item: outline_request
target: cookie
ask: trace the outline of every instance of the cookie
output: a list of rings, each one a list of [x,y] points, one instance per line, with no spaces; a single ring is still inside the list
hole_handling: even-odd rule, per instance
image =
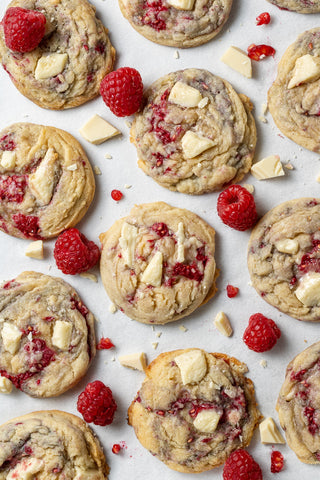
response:
[[[311,464],[320,464],[320,423],[319,419],[320,411],[320,342],[317,342],[306,349],[294,358],[287,367],[285,379],[280,391],[277,403],[277,408],[279,415],[280,423],[285,432],[287,441],[289,446],[295,453],[300,461]]]
[[[229,83],[205,70],[195,69],[187,69],[169,74],[154,82],[145,93],[145,108],[135,116],[131,131],[131,137],[137,149],[139,167],[162,186],[172,190],[190,194],[200,194],[223,188],[226,184],[239,182],[250,169],[256,143],[256,132],[255,123],[251,114],[252,104],[246,96],[237,94]]]
[[[320,87],[320,27],[302,33],[297,39],[285,52],[279,64],[277,76],[268,93],[268,103],[270,112],[276,124],[283,134],[298,144],[310,150],[320,153],[320,105],[318,92]]]
[[[61,279],[35,272],[23,272],[16,278],[3,284],[0,289],[0,375],[10,379],[16,387],[33,397],[45,397],[58,396],[76,384],[85,374],[96,352],[95,342],[94,319],[92,314],[83,303],[74,289]]]
[[[159,0],[155,1],[145,0],[119,0],[119,5],[123,15],[138,32],[149,40],[159,44],[184,48],[193,47],[206,43],[218,34],[228,19],[232,4],[232,0]]]
[[[300,13],[315,13],[320,12],[320,0],[267,0],[271,3],[279,7],[280,9],[294,11]]]
[[[37,478],[37,480],[49,480],[53,479],[68,480],[79,480],[83,479],[100,480],[107,479],[109,470],[101,445],[98,439],[84,421],[72,414],[56,410],[49,410],[30,413],[11,420],[0,426],[0,480]]]
[[[95,188],[95,181],[91,166],[85,153],[78,141],[68,133],[57,128],[27,123],[18,123],[5,128],[0,134],[0,228],[3,232],[18,237],[30,239],[45,239],[57,236],[62,231],[73,226],[80,221],[88,209],[94,196]]]
[[[215,282],[216,270],[214,255],[215,244],[214,240],[215,230],[198,216],[187,210],[173,207],[163,202],[136,205],[131,211],[130,215],[117,221],[108,231],[100,235],[102,250],[100,265],[102,281],[111,301],[128,316],[143,323],[163,324],[177,320],[190,314],[198,307],[209,300],[216,292]]]
[[[133,426],[138,439],[145,448],[172,469],[187,473],[196,473],[206,471],[223,464],[232,451],[248,445],[260,417],[256,404],[253,383],[243,375],[247,372],[247,366],[236,359],[220,353],[208,353],[199,349],[186,349],[163,353],[146,368],[146,377],[135,399],[129,408],[129,424]]]
[[[69,108],[78,106],[97,96],[102,78],[111,71],[115,57],[115,51],[109,40],[107,30],[95,15],[95,8],[86,0],[13,0],[8,7],[20,7],[26,9],[41,11],[46,16],[46,34],[36,49],[28,53],[18,53],[10,51],[5,44],[3,26],[0,24],[0,61],[15,85],[22,94],[41,107],[56,110]]]
[[[253,229],[248,246],[248,265],[252,284],[262,298],[283,312],[297,319],[311,322],[320,321],[320,272],[320,231],[320,199],[308,198],[301,198],[282,203],[268,212]]]

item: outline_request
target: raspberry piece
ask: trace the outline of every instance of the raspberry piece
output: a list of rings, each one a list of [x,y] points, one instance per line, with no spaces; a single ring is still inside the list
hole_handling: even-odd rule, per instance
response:
[[[231,298],[235,297],[238,293],[239,292],[239,288],[235,287],[231,285],[227,285],[226,289],[227,291],[227,295],[230,299]]]
[[[111,342],[111,340],[110,339],[106,337],[107,338],[101,338],[99,342],[96,347],[98,349],[96,350],[110,349],[114,347],[116,346]]]
[[[278,473],[281,471],[282,471],[284,464],[284,458],[280,451],[272,451],[271,456],[271,472],[274,473]]]
[[[197,267],[195,263],[190,264],[192,265],[187,265],[180,263],[176,263],[173,268],[173,272],[172,270],[173,275],[178,276],[183,276],[189,279],[198,281],[198,282],[202,281],[203,277],[203,273],[200,272]]]
[[[161,0],[154,1],[147,1],[144,6],[145,14],[142,19],[142,23],[149,26],[157,31],[166,30],[166,21],[162,18],[161,12],[164,12],[168,10],[168,7],[163,4]]]
[[[120,452],[121,448],[122,447],[118,444],[114,444],[112,448],[112,452],[115,454],[118,454]]]
[[[13,151],[16,147],[16,145],[12,138],[12,136],[11,134],[7,134],[0,138],[0,150],[7,151]]]
[[[230,227],[240,231],[246,230],[252,227],[257,221],[257,217],[256,208],[253,195],[240,185],[232,185],[222,192],[218,197],[217,208],[218,214],[223,222]]]
[[[268,12],[264,12],[262,13],[256,17],[256,25],[258,26],[266,24],[269,24],[271,19],[270,14]]]
[[[11,176],[0,176],[0,200],[4,200],[11,202],[21,203],[23,200],[27,183],[26,184],[26,179],[24,175],[13,175]]]
[[[270,56],[274,56],[276,51],[273,47],[264,44],[260,45],[251,44],[247,49],[248,55],[250,58],[256,61],[259,61],[266,57]]]
[[[157,222],[159,223],[154,223],[151,227],[151,229],[155,232],[161,237],[167,236],[170,233],[166,224],[162,222]]]
[[[42,13],[37,11],[24,9],[19,7],[8,8],[3,19],[3,26],[6,46],[13,51],[23,53],[32,51],[38,46],[44,36],[45,32],[46,17]]]
[[[117,190],[112,190],[111,195],[112,199],[116,201],[120,201],[122,199],[123,195],[121,191]]]
[[[253,458],[245,449],[239,449],[231,453],[226,462],[224,466],[223,473],[223,480],[263,480],[261,469],[257,462]]]
[[[128,67],[123,67],[106,75],[103,79],[100,85],[100,93],[105,103],[116,116],[122,117],[131,115],[139,110],[142,101],[143,91],[143,84],[140,74],[136,69]]]
[[[87,423],[93,423],[96,425],[105,426],[111,424],[117,407],[117,405],[112,395],[111,389],[103,384],[102,382],[98,380],[88,384],[83,392],[79,395],[77,403],[77,408]]]
[[[16,227],[21,231],[26,238],[37,239],[41,239],[40,232],[39,221],[38,217],[29,215],[27,216],[19,212],[18,214],[11,215]]]
[[[96,264],[100,256],[100,251],[98,246],[93,241],[89,241],[86,237],[75,228],[72,228],[62,233],[58,238],[55,244],[54,251],[54,259],[55,257],[57,267],[64,273],[74,275],[88,270]]]
[[[258,312],[257,314],[252,315],[249,319],[249,324],[245,331],[243,336],[243,340],[248,347],[248,348],[257,352],[264,352],[272,349],[281,335],[281,331],[273,320],[267,318]]]

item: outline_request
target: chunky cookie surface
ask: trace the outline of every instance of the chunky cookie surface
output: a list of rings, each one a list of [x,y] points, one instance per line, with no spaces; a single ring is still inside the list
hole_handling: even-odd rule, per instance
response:
[[[16,53],[7,48],[4,37],[3,26],[0,24],[0,61],[13,82],[20,92],[35,103],[44,108],[53,109],[63,109],[77,106],[99,95],[99,87],[102,79],[112,68],[115,56],[115,51],[110,42],[106,29],[101,22],[95,15],[95,8],[86,0],[13,0],[8,7],[19,7],[29,10],[41,11],[46,16],[46,32],[44,37],[37,48],[27,53]]]
[[[108,478],[107,474],[109,470],[100,442],[83,420],[69,413],[55,410],[35,412],[13,419],[0,426],[0,480],[27,479],[36,478],[40,480],[80,480],[85,478],[92,480],[103,480]]]
[[[232,6],[232,0],[158,0],[154,1],[146,0],[119,0],[119,5],[124,16],[139,33],[148,39],[159,44],[184,48],[197,46],[207,42],[218,34],[227,20]]]
[[[103,284],[111,300],[129,317],[144,323],[162,324],[177,320],[189,314],[212,297],[216,290],[215,284],[216,270],[214,255],[214,229],[198,216],[187,210],[172,207],[162,201],[148,204],[137,205],[131,211],[129,216],[119,220],[106,232],[99,236],[103,246],[100,265]]]
[[[18,123],[5,128],[0,134],[0,229],[4,232],[14,236],[29,239],[44,239],[56,236],[62,231],[73,226],[83,217],[90,205],[94,195],[95,187],[95,181],[91,166],[85,153],[78,141],[68,133],[57,128],[27,123]]]
[[[192,194],[200,194],[223,188],[225,184],[239,182],[250,169],[256,143],[256,132],[255,123],[251,114],[252,104],[246,96],[237,94],[229,83],[205,70],[195,69],[186,69],[166,75],[153,83],[145,93],[145,108],[137,114],[133,123],[131,133],[132,140],[137,149],[139,167],[161,185],[171,190]]]
[[[186,349],[163,353],[148,366],[145,379],[135,399],[128,410],[129,422],[134,428],[138,439],[145,448],[171,468],[180,472],[197,473],[222,465],[233,450],[247,446],[260,417],[256,404],[253,383],[243,375],[248,367],[236,359],[223,354],[206,352],[199,349]]]
[[[313,464],[320,464],[320,357],[320,342],[317,342],[296,356],[289,364],[287,368],[285,380],[280,391],[277,404],[277,408],[281,425],[285,432],[288,444],[302,462]]]
[[[74,289],[68,284],[60,279],[35,272],[23,272],[18,277],[3,284],[0,289],[0,375],[9,379],[17,388],[34,397],[46,397],[57,396],[74,386],[85,374],[96,352],[95,342],[94,319],[92,314],[83,303]]]
[[[282,9],[287,10],[295,11],[299,13],[316,13],[320,12],[320,0],[267,0],[271,3],[277,6]]]
[[[319,93],[320,81],[320,28],[315,28],[301,34],[293,44],[289,46],[279,63],[277,77],[268,92],[268,103],[270,112],[277,126],[285,135],[298,144],[308,149],[316,152],[320,152],[320,119],[319,115],[320,109]]]
[[[297,319],[307,321],[320,321],[320,296],[319,292],[320,280],[320,200],[312,198],[302,198],[300,199],[287,201],[269,211],[253,229],[248,246],[248,266],[253,286],[263,299],[283,312]]]

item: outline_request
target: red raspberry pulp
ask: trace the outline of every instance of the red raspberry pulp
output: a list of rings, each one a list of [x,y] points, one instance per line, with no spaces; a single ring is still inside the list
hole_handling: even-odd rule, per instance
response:
[[[264,12],[257,16],[256,21],[257,22],[256,25],[258,26],[266,24],[269,24],[271,19],[270,14],[268,12]]]
[[[88,384],[83,392],[79,395],[77,403],[77,408],[86,422],[90,423],[92,422],[97,425],[104,426],[111,424],[113,420],[114,414],[117,408],[117,405],[112,395],[112,391],[100,381],[98,380]]]
[[[282,454],[278,451],[272,451],[271,456],[271,472],[274,473],[278,473],[281,471],[282,471],[284,464],[284,459]]]
[[[248,56],[255,61],[259,61],[266,57],[270,56],[274,56],[276,52],[274,48],[268,45],[263,44],[259,45],[252,44],[247,48]]]
[[[154,223],[151,228],[154,232],[155,232],[161,237],[167,236],[169,234],[169,230],[166,224],[162,222],[157,222],[159,223]]]
[[[239,292],[239,288],[235,287],[231,285],[227,285],[226,289],[227,291],[227,295],[230,299],[231,298],[235,297],[238,293]]]
[[[101,338],[99,342],[96,347],[98,349],[96,350],[110,349],[114,347],[116,346],[111,342],[111,340],[110,339],[106,337],[107,338]]]
[[[0,177],[0,200],[19,203],[23,201],[24,196],[27,183],[25,175],[16,175],[8,176],[4,175]]]
[[[161,13],[167,11],[169,8],[163,4],[161,0],[157,0],[155,1],[149,1],[145,2],[144,7],[143,6],[145,12],[142,18],[142,23],[149,26],[157,31],[166,30],[166,21],[162,18]]]
[[[0,150],[7,151],[12,151],[15,149],[16,145],[12,138],[12,135],[8,134],[7,134],[0,138]]]
[[[19,213],[12,216],[14,222],[16,227],[22,232],[25,238],[32,239],[41,239],[40,232],[39,221],[38,217],[34,216],[27,216],[23,214]]]
[[[38,46],[44,36],[45,32],[46,17],[40,12],[28,9],[24,9],[19,7],[8,8],[3,19],[3,26],[6,46],[13,51],[23,53],[32,51]]]

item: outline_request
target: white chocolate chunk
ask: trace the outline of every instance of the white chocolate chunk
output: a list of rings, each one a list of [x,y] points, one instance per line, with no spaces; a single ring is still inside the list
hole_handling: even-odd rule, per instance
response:
[[[216,429],[220,419],[220,415],[216,412],[213,410],[203,410],[198,413],[198,414],[196,418],[193,423],[194,427],[201,432],[210,433],[214,432]]]
[[[237,47],[231,46],[226,51],[221,58],[221,61],[230,67],[244,76],[248,78],[252,78],[252,66],[250,57],[248,57],[246,53]]]
[[[4,322],[1,334],[2,338],[3,344],[4,349],[13,355],[17,352],[22,335],[22,333],[16,325],[6,322]]]
[[[42,56],[38,61],[35,71],[35,76],[36,80],[40,80],[45,79],[56,76],[61,73],[64,69],[67,63],[68,59],[68,53],[53,53],[51,54]]]
[[[147,365],[146,356],[144,352],[140,352],[138,353],[134,353],[121,356],[118,357],[119,361],[122,366],[130,368],[141,371],[144,371]]]
[[[97,114],[96,114],[88,120],[79,130],[79,132],[82,136],[85,139],[91,143],[98,145],[115,136],[122,133],[116,128]]]
[[[299,282],[299,284],[294,293],[298,299],[306,306],[311,307],[320,304],[320,273],[312,272],[303,276]]]
[[[209,103],[209,99],[208,97],[204,97],[203,99],[202,97],[202,101],[201,99],[198,105],[198,108],[202,109],[203,108]]]
[[[232,335],[233,331],[229,320],[225,313],[221,310],[216,316],[214,322],[215,327],[219,330],[219,332],[228,337]]]
[[[271,417],[268,417],[259,424],[259,428],[261,441],[263,443],[268,443],[285,444],[285,441],[283,437],[279,431],[274,421]]]
[[[192,350],[182,354],[178,356],[174,359],[180,370],[182,381],[184,385],[191,383],[195,383],[201,381],[205,375],[207,371],[207,366],[206,359],[202,351],[198,350]]]
[[[0,165],[4,168],[8,170],[10,170],[14,168],[16,163],[16,153],[13,151],[4,151],[1,158]]]
[[[185,259],[185,249],[184,245],[185,239],[184,226],[182,222],[179,222],[178,226],[177,237],[178,242],[177,245],[177,262],[183,263]]]
[[[179,10],[193,10],[194,6],[195,0],[167,0],[168,3],[175,8]]]
[[[142,282],[156,287],[161,285],[162,278],[163,262],[163,256],[162,252],[157,251],[155,254],[141,276],[141,280]]]
[[[57,320],[59,321],[56,321],[53,329],[52,342],[55,346],[62,350],[67,350],[70,346],[71,337],[72,333],[72,324],[69,322],[63,321]]]
[[[113,303],[112,302],[109,306],[108,311],[109,309],[109,312],[113,314],[117,312],[117,310],[118,310],[116,305]]]
[[[315,57],[309,54],[307,54],[300,57],[296,60],[294,69],[293,70],[293,74],[288,84],[288,89],[291,89],[303,83],[307,83],[315,80],[320,77],[320,57]]]
[[[277,155],[272,155],[263,159],[255,164],[251,168],[251,174],[259,180],[263,180],[285,175],[282,165],[280,161],[280,157]]]
[[[43,242],[42,240],[38,240],[29,244],[25,251],[25,255],[32,258],[38,259],[42,259],[44,258],[43,249]]]
[[[80,277],[88,279],[96,283],[98,282],[98,278],[97,275],[96,275],[92,273],[86,272],[82,272],[84,273],[80,273]]]
[[[291,254],[295,254],[298,252],[299,248],[299,244],[297,240],[293,239],[284,239],[282,240],[277,241],[279,242],[275,242],[275,246],[279,252]]]
[[[39,204],[42,206],[49,204],[53,193],[55,172],[56,166],[56,162],[58,155],[54,148],[50,147],[47,151],[43,159],[38,167],[34,173],[30,174],[29,179],[29,185],[31,192],[36,198]]]
[[[126,222],[122,225],[121,236],[119,240],[119,244],[122,251],[123,260],[127,266],[132,267],[134,258],[136,241],[137,237],[138,231],[137,227]]]
[[[182,149],[184,154],[186,158],[193,158],[197,156],[203,152],[214,146],[214,142],[211,140],[196,133],[189,130],[184,135],[181,141]]]
[[[78,165],[76,164],[72,164],[68,166],[67,169],[69,171],[74,171],[78,169]]]
[[[1,376],[0,379],[0,393],[5,394],[10,394],[12,391],[13,386],[12,382],[8,379],[4,377]]]
[[[169,101],[178,105],[185,107],[197,107],[199,103],[203,98],[199,90],[186,84],[185,82],[178,81],[173,87],[168,98]]]
[[[253,185],[251,184],[244,184],[243,187],[248,191],[253,194],[255,189]]]
[[[17,480],[15,479],[24,480],[33,480],[36,474],[41,470],[44,465],[44,461],[36,458],[27,458],[18,463],[9,473],[6,477],[6,480]]]

